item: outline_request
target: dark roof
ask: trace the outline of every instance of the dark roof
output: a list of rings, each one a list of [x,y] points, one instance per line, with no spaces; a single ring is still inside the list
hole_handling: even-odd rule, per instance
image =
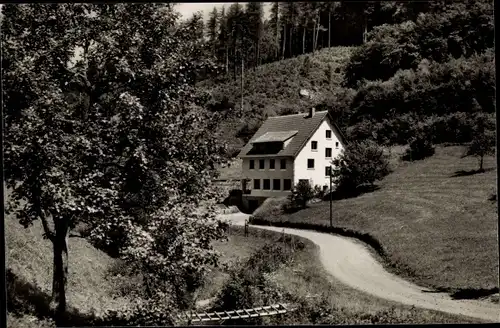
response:
[[[274,156],[295,157],[300,151],[328,114],[328,111],[317,111],[313,117],[303,113],[291,115],[270,117],[265,121],[252,138],[242,149],[238,156],[241,157],[256,157],[264,155],[262,154],[255,154],[251,151],[253,146],[252,143],[269,132],[274,132],[297,131],[286,147],[273,154],[267,156]],[[336,125],[332,121],[332,123],[340,136],[342,143],[345,139]]]
[[[252,143],[257,143],[278,142],[283,142],[289,139],[299,132],[295,130],[293,131],[273,131],[267,132],[262,135],[253,141]]]

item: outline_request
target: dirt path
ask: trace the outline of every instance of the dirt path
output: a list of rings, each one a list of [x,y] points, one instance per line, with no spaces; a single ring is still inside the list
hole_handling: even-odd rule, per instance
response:
[[[251,225],[251,227],[281,232],[284,228],[285,233],[299,236],[309,239],[318,245],[320,249],[321,260],[327,271],[340,281],[349,286],[381,298],[412,306],[472,317],[493,322],[500,322],[500,305],[484,301],[464,300],[454,300],[447,294],[434,292],[425,288],[420,287],[386,271],[380,263],[373,257],[365,246],[351,239],[334,235],[306,230],[265,226],[257,226]],[[235,225],[244,225],[244,221],[250,216],[242,213],[225,214],[223,218]]]

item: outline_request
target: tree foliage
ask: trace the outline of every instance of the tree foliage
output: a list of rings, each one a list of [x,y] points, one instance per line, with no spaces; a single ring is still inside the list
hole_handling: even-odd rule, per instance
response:
[[[384,153],[382,148],[378,146],[375,142],[367,140],[362,142],[350,143],[340,156],[332,161],[333,165],[332,174],[334,180],[339,190],[348,191],[353,191],[360,186],[367,184],[374,185],[374,182],[382,179],[390,172],[388,158]]]
[[[193,88],[199,69],[212,69],[202,55],[205,45],[191,29],[197,24],[180,24],[171,4],[123,4],[105,5],[83,4],[32,4],[28,5],[4,5],[2,10],[3,78],[3,92],[5,111],[5,173],[7,186],[13,190],[9,208],[26,228],[35,220],[41,220],[46,236],[54,245],[53,305],[60,313],[64,312],[69,230],[78,222],[88,223],[92,229],[92,239],[103,244],[114,245],[120,255],[138,270],[144,272],[146,289],[151,297],[181,298],[216,257],[209,240],[221,237],[221,229],[212,215],[196,211],[203,202],[219,195],[210,185],[216,166],[222,161],[225,149],[208,136],[217,126],[218,115],[202,109]],[[75,46],[79,49],[80,55],[75,57]]]
[[[377,26],[368,34],[368,42],[360,47],[354,53],[346,70],[345,84],[351,87],[355,86],[364,79],[369,80],[387,80],[400,69],[415,69],[421,61],[425,59],[442,63],[452,58],[469,57],[493,47],[494,41],[493,12],[493,2],[484,0],[469,2],[454,2],[438,5],[433,5],[431,12],[419,11],[418,19],[405,21],[398,24]]]
[[[468,141],[466,134],[467,124],[461,124],[466,129],[458,133],[454,139],[446,127],[447,124],[457,124],[456,119],[460,117],[459,112],[469,116],[477,112],[493,113],[495,106],[495,79],[493,74],[495,66],[493,52],[489,50],[484,53],[466,58],[453,59],[445,63],[430,62],[424,59],[416,69],[402,70],[386,81],[374,81],[365,83],[358,88],[348,107],[351,114],[348,119],[352,137],[358,140],[371,137],[374,130],[378,135],[386,137],[390,143],[405,144],[409,137],[406,132],[408,124],[414,121],[432,120],[438,129],[435,134],[436,142]]]

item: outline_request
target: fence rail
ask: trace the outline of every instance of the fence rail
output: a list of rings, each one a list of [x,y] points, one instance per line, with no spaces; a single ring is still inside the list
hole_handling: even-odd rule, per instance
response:
[[[287,313],[296,310],[296,306],[293,304],[283,304],[278,304],[248,309],[244,309],[228,311],[216,312],[206,313],[208,312],[196,313],[191,313],[189,312],[176,316],[180,322],[189,322],[187,323],[218,321],[223,321],[233,319],[242,319],[275,315]]]

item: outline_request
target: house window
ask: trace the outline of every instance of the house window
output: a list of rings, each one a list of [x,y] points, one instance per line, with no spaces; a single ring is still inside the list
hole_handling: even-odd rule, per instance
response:
[[[325,157],[327,158],[331,158],[332,156],[332,149],[330,148],[325,148]]]
[[[270,159],[269,168],[271,169],[275,169],[275,161],[274,159]]]
[[[260,189],[260,179],[254,179],[254,185],[253,189]]]
[[[325,169],[325,176],[329,177],[331,173],[331,166],[326,166]]]
[[[273,190],[281,190],[280,181],[280,179],[273,179]]]
[[[308,159],[307,162],[307,168],[310,169],[314,169],[314,159]]]
[[[332,137],[332,131],[330,130],[326,130],[326,139],[331,139]]]
[[[292,186],[291,179],[284,179],[284,184],[283,189],[287,191],[291,190],[292,188]]]
[[[317,151],[317,141],[311,141],[311,150],[313,151]]]
[[[254,163],[255,165],[254,160],[250,160],[249,165],[249,169],[252,169],[250,170],[254,169]]]
[[[259,159],[259,169],[264,169],[265,167],[265,160],[261,159],[260,161]]]
[[[270,190],[270,179],[264,179],[263,182],[263,189],[266,190]]]
[[[281,159],[280,164],[280,168],[282,169],[286,169],[286,159]]]
[[[339,142],[336,142],[335,145],[336,148],[340,147],[339,146]]]

